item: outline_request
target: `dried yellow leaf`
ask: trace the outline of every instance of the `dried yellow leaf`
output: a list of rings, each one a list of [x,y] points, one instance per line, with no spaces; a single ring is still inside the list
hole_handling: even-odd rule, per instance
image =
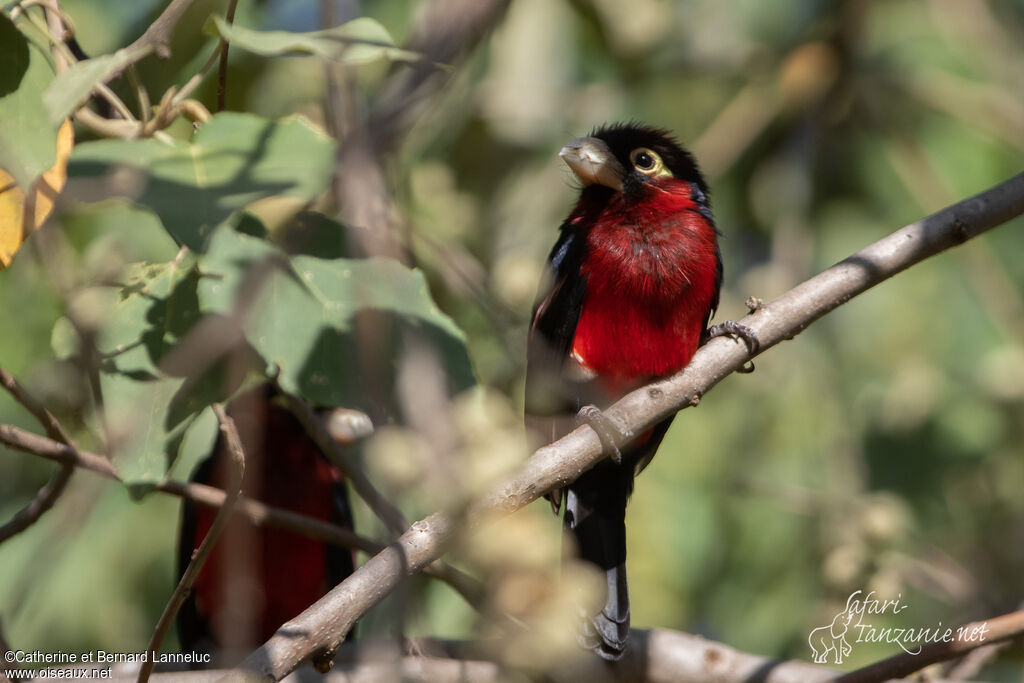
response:
[[[10,263],[26,237],[43,223],[52,211],[57,197],[65,184],[67,173],[67,164],[74,141],[73,128],[69,120],[65,120],[58,133],[57,148],[57,158],[55,164],[38,179],[28,197],[9,174],[0,169],[0,268],[4,268]]]

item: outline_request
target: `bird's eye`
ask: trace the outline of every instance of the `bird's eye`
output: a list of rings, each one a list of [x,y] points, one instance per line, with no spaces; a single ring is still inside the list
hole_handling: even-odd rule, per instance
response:
[[[636,148],[630,155],[630,160],[634,167],[642,173],[649,175],[660,175],[664,169],[664,165],[659,155],[655,152],[647,148]]]

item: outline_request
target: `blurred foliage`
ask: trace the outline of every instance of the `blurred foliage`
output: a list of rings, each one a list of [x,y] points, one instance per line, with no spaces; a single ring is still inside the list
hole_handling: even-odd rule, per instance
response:
[[[406,321],[355,346],[351,357],[384,363],[338,396],[293,379],[307,397],[343,403],[365,399],[377,418],[394,421],[364,449],[369,472],[413,517],[462,500],[449,491],[475,491],[526,453],[517,435],[530,307],[548,248],[576,192],[556,153],[561,143],[605,121],[635,119],[670,128],[696,154],[711,183],[726,267],[720,319],[740,317],[749,294],[766,300],[904,224],[1020,172],[1024,155],[1024,6],[1014,0],[768,1],[518,0],[421,117],[387,165],[410,259],[418,266],[368,307],[393,307]],[[639,479],[628,514],[633,624],[694,631],[754,653],[808,659],[807,634],[833,618],[855,589],[903,599],[909,609],[878,622],[914,628],[978,619],[1016,609],[1024,598],[1024,263],[1024,223],[1019,219],[881,285],[760,358],[754,375],[731,378],[677,419],[655,461]],[[177,290],[187,311],[203,310],[203,263],[242,268],[218,239],[260,246],[287,273],[339,268],[349,251],[325,199],[330,166],[324,61],[307,55],[263,56],[235,49],[228,70],[228,110],[193,132],[184,122],[167,130],[177,141],[94,141],[81,129],[69,172],[70,196],[0,275],[0,360],[91,448],[100,445],[69,315],[90,329],[102,329],[135,292],[134,337],[164,326],[130,367],[114,363],[106,378],[156,371],[160,345],[173,346],[196,321],[175,319],[166,309]],[[52,513],[0,548],[0,616],[8,641],[20,649],[141,651],[172,587],[177,502],[153,494],[134,502],[123,487],[80,472]],[[558,524],[538,502],[514,524],[457,553],[460,562],[491,580],[495,605],[529,620],[540,610],[566,610],[541,579],[557,565]],[[408,633],[458,637],[494,632],[446,587],[421,581],[365,618],[363,631],[386,630],[405,617]],[[152,0],[63,0],[84,50],[97,56],[127,45],[153,20],[163,4]],[[216,43],[201,28],[226,2],[198,0],[174,35],[171,59],[142,61],[137,78],[155,96],[194,75]],[[254,30],[308,32],[323,28],[318,0],[239,2],[237,25]],[[0,518],[9,518],[45,482],[53,465],[0,448]],[[412,0],[338,2],[339,19],[373,18],[401,45],[418,7]],[[402,51],[343,68],[353,111],[368,110]],[[275,321],[282,343],[330,345],[288,300]],[[441,425],[420,405],[470,383],[467,361],[483,391],[457,401]],[[989,680],[1019,680],[1022,654],[1018,646],[983,672]],[[850,668],[893,653],[891,644],[854,644]],[[0,395],[0,421],[38,431],[26,412]],[[140,287],[114,292],[139,261],[152,264]],[[148,181],[108,172],[108,163],[127,160],[146,171]],[[480,550],[510,551],[525,572],[510,572]],[[18,173],[48,168],[53,156],[32,150]],[[265,363],[277,359],[258,334],[248,340]],[[196,94],[212,110],[216,84],[210,76]],[[172,237],[207,254],[185,262]],[[201,383],[192,417],[217,394]],[[366,510],[358,510],[361,532],[380,532]],[[133,88],[122,78],[113,87],[134,108]],[[512,648],[512,661],[537,647],[528,641]],[[425,363],[412,362],[423,348],[439,352]],[[438,366],[454,381],[436,388]],[[162,377],[173,395],[183,379]],[[424,276],[438,311],[419,288]],[[33,71],[33,107],[42,87]],[[194,460],[210,439],[191,444]],[[183,268],[177,279],[159,263]]]

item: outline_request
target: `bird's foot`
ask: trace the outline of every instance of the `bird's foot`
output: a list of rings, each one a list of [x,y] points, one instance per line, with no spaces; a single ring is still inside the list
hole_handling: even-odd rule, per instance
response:
[[[595,405],[587,405],[580,409],[577,415],[578,422],[587,424],[596,432],[605,451],[616,464],[622,464],[622,454],[616,443],[616,438],[618,431],[608,418]]]
[[[734,321],[727,321],[714,325],[707,330],[707,339],[724,336],[729,336],[742,341],[746,344],[750,353],[757,353],[760,347],[760,343],[755,332],[750,327]]]
[[[727,336],[743,341],[751,354],[756,354],[760,347],[760,342],[754,331],[749,327],[734,321],[727,321],[714,325],[707,330],[706,339],[709,340],[716,337]],[[742,367],[738,372],[745,373],[753,372],[755,368],[754,364],[751,362]]]

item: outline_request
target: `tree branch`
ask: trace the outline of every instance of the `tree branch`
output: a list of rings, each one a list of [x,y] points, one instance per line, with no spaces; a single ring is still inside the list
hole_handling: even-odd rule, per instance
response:
[[[217,97],[216,111],[219,112],[224,110],[226,103],[227,74],[228,64],[229,44],[226,40],[222,39],[219,59]],[[233,22],[238,0],[230,0],[226,13],[225,20],[229,27]]]
[[[370,554],[378,553],[384,546],[342,527],[284,509],[272,507],[252,499],[240,497],[235,510],[256,526],[268,526],[279,528],[344,547],[358,549]],[[121,481],[111,462],[101,455],[72,448],[52,440],[9,425],[0,424],[0,443],[13,449],[91,471],[112,480]],[[189,500],[208,507],[218,508],[225,504],[226,494],[223,490],[203,484],[164,480],[153,485],[155,490]]]
[[[170,38],[177,24],[184,14],[196,0],[173,0],[139,38],[130,45],[129,49],[151,46],[159,57],[167,59],[170,55]]]
[[[916,654],[903,653],[837,677],[834,683],[870,683],[904,677],[931,664],[956,658],[981,647],[1024,635],[1024,609],[987,620],[969,623],[956,629],[956,638],[948,642],[937,642],[922,646],[920,652]]]
[[[1024,173],[999,185],[898,230],[803,283],[739,321],[758,334],[761,353],[784,340],[793,338],[817,319],[878,283],[925,259],[1024,213]],[[335,651],[357,619],[398,585],[403,578],[418,571],[442,555],[457,526],[452,518],[442,513],[436,513],[412,525],[395,543],[376,555],[314,605],[290,621],[242,663],[241,668],[256,672],[267,680],[279,680],[310,658]],[[677,411],[698,403],[701,397],[726,376],[741,368],[752,356],[740,342],[716,338],[700,349],[683,372],[630,393],[604,412],[605,418],[621,432],[616,440],[618,446]],[[585,424],[559,440],[536,451],[520,472],[471,509],[469,519],[486,518],[487,513],[515,511],[552,489],[569,484],[603,457],[601,441],[591,427]]]
[[[757,681],[764,683],[813,683],[827,681],[837,673],[832,669],[798,661],[779,661],[738,651],[726,645],[699,637],[665,629],[635,629],[632,634],[634,647],[623,660],[612,666],[593,658],[585,658],[552,680],[586,680],[611,682],[680,683],[703,683],[709,680],[725,683]],[[316,678],[324,683],[387,683],[398,680],[414,683],[491,683],[521,679],[515,671],[491,659],[485,654],[488,643],[439,641],[429,639],[412,641],[397,661],[382,661],[372,654],[382,646],[394,648],[394,643],[364,642],[347,644],[339,651],[335,667],[328,675]],[[155,673],[151,679],[160,683],[202,683],[219,680],[236,672],[221,670]],[[129,676],[115,673],[111,680],[130,681]]]
[[[372,556],[380,552],[385,546],[338,525],[280,508],[273,507],[247,497],[240,497],[236,505],[236,511],[254,525],[278,528],[342,547],[360,550]],[[110,461],[100,455],[75,449],[10,425],[0,424],[0,443],[16,450],[91,471],[112,480],[121,481]],[[208,507],[218,508],[224,505],[227,496],[223,490],[199,483],[164,480],[153,485],[155,490],[189,500]],[[448,565],[438,562],[426,569],[425,573],[448,584],[474,606],[480,606],[482,590],[476,579]]]
[[[385,86],[370,116],[369,130],[373,138],[373,146],[378,153],[391,149],[401,139],[414,122],[421,120],[422,106],[450,79],[450,72],[439,69],[436,64],[452,64],[467,55],[502,19],[510,4],[509,0],[432,0],[420,4],[404,48],[423,55],[423,59],[396,72]]]
[[[559,670],[552,680],[663,683],[751,683],[815,683],[830,680],[838,674],[834,669],[796,660],[782,661],[743,652],[722,643],[669,629],[632,629],[631,646],[622,660],[612,665],[592,656],[583,656]],[[516,680],[516,672],[493,661],[486,653],[501,649],[501,643],[418,640],[409,642],[398,669],[404,681],[479,683],[485,681]],[[374,677],[371,658],[365,652],[373,649],[374,643],[354,642],[343,646],[339,651],[334,671],[348,677],[340,680],[393,680],[395,667],[389,679],[384,671]],[[456,663],[468,664],[463,677],[455,677]]]
[[[451,64],[465,57],[499,22],[510,4],[508,0],[428,0],[419,5],[404,48],[422,55],[423,59],[396,67],[376,98],[373,108],[363,121],[343,97],[347,95],[334,79],[332,69],[328,69],[328,96],[332,99],[327,104],[330,127],[339,141],[337,169],[359,169],[356,173],[336,172],[332,188],[337,204],[345,209],[342,222],[350,227],[349,236],[364,254],[391,257],[408,264],[410,255],[399,238],[383,158],[398,147],[411,127],[422,118],[423,109],[451,78],[451,71],[439,68],[437,64]]]
[[[797,660],[782,661],[743,652],[722,643],[668,629],[634,629],[631,634],[632,646],[621,661],[611,665],[592,657],[585,657],[550,676],[552,680],[587,680],[608,683],[705,683],[819,683],[845,681],[834,669]],[[360,641],[343,645],[338,652],[333,671],[316,679],[325,683],[386,683],[397,680],[413,683],[494,683],[522,678],[521,674],[495,661],[486,653],[500,647],[500,643],[419,639],[407,642],[401,651],[391,642]],[[221,680],[238,672],[222,670],[155,673],[151,679],[161,683],[204,683]],[[398,660],[381,661],[378,654],[383,647],[396,652]],[[110,680],[127,682],[134,679],[115,670]],[[894,680],[880,670],[871,681]],[[988,621],[990,627],[1016,613]],[[973,647],[988,645],[996,641],[987,638]],[[940,678],[929,678],[930,683],[944,683]]]
[[[193,551],[189,563],[160,616],[147,650],[148,656],[139,671],[138,683],[147,683],[155,665],[158,652],[178,613],[191,591],[205,562],[228,523],[240,496],[246,460],[243,446],[235,423],[219,403],[213,403],[213,409],[226,442],[230,465],[229,478],[224,501],[198,548]]]
[[[307,402],[289,393],[275,381],[275,391],[285,399],[288,410],[296,417],[308,434],[329,460],[350,482],[357,493],[377,516],[392,532],[397,533],[408,526],[403,514],[375,488],[360,468],[349,455],[331,436],[327,429]]]
[[[27,529],[52,507],[65,489],[75,469],[72,464],[62,464],[35,496],[6,523],[0,526],[0,544]],[[0,367],[0,383],[14,399],[33,415],[51,437],[69,447],[74,448],[73,442],[55,417],[41,404],[23,389],[16,379],[2,367]]]

